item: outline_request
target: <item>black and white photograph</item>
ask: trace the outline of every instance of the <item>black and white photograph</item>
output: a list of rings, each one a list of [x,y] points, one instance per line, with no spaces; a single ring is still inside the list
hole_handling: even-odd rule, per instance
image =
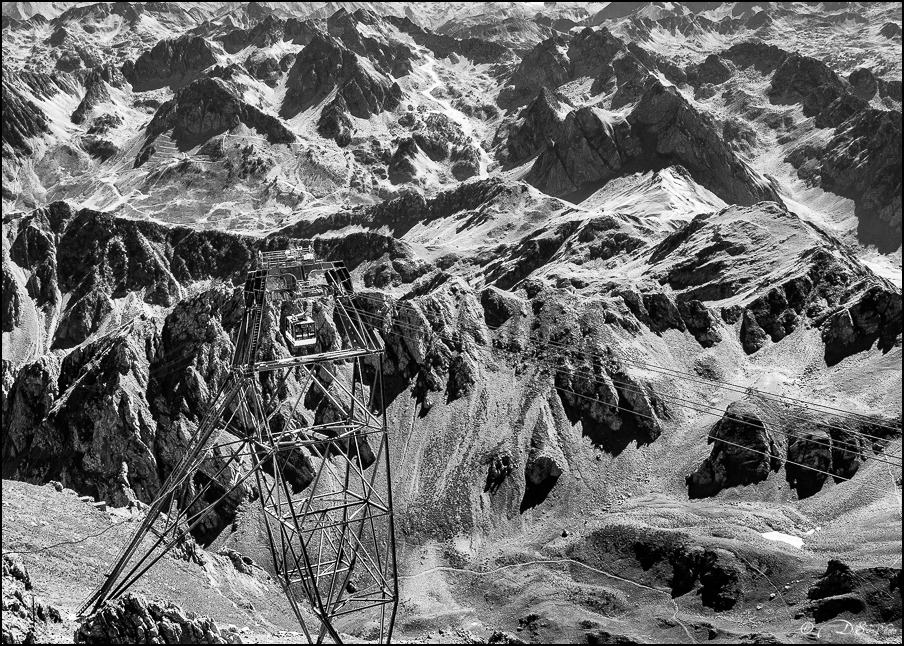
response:
[[[2,2],[2,644],[901,644],[902,626],[902,3],[893,2]]]

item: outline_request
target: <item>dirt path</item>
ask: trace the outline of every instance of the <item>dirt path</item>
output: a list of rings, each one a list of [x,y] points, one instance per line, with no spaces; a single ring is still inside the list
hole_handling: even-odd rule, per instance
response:
[[[521,568],[534,565],[555,564],[567,563],[575,565],[616,580],[666,596],[673,607],[673,614],[672,619],[681,626],[692,644],[697,642],[685,624],[678,618],[679,606],[669,591],[651,587],[591,566],[573,559],[563,558],[560,559],[540,559],[519,563],[506,565],[484,571],[472,570],[447,566],[436,566],[415,574],[407,575],[399,575],[399,579],[412,579],[436,572],[444,571],[470,574],[476,576],[488,576],[502,571]]]

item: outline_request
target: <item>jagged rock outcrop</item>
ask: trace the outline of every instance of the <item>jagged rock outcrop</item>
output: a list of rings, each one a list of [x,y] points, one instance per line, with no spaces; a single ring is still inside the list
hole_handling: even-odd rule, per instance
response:
[[[186,34],[175,39],[161,40],[151,49],[140,55],[134,62],[128,61],[123,65],[122,72],[137,93],[167,87],[176,90],[183,87],[195,79],[201,71],[215,64],[217,60],[213,47],[202,37]]]
[[[335,140],[340,147],[348,146],[351,142],[354,131],[354,126],[348,115],[349,109],[342,95],[338,96],[322,110],[317,125],[318,133],[323,137]]]
[[[525,177],[525,181],[551,195],[567,195],[588,186],[601,184],[618,175],[622,167],[631,158],[640,154],[640,143],[634,136],[628,123],[622,120],[612,121],[591,107],[584,107],[569,113],[562,125],[558,139],[546,145]]]
[[[341,41],[349,50],[371,61],[379,72],[389,77],[399,78],[412,72],[412,61],[414,54],[407,45],[394,39],[375,37],[369,34],[377,34],[383,27],[383,20],[375,14],[364,9],[359,9],[352,13],[347,12],[343,7],[327,18],[326,24],[329,35]],[[364,34],[358,25],[364,26]]]
[[[733,71],[729,65],[720,57],[716,54],[709,54],[703,62],[697,65],[691,66],[686,70],[687,80],[691,85],[697,88],[705,84],[716,85],[722,84],[733,76]]]
[[[628,46],[605,28],[597,30],[586,28],[570,39],[555,36],[538,44],[524,58],[500,94],[498,100],[499,105],[509,110],[523,105],[534,96],[539,86],[554,90],[565,82],[585,77],[593,78],[590,91],[593,95],[617,89],[610,106],[614,110],[638,100],[647,86],[656,80],[651,70],[660,70],[668,78],[685,82],[684,72],[674,65],[632,43]]]
[[[86,88],[84,97],[70,117],[74,124],[82,124],[85,120],[87,115],[95,108],[105,102],[110,101],[108,86],[120,87],[125,84],[125,80],[117,68],[111,65],[107,65],[102,67],[94,68],[89,72],[84,82]]]
[[[626,51],[626,47],[622,41],[611,34],[608,29],[604,27],[597,30],[586,28],[576,35],[568,44],[567,53],[570,65],[569,72],[571,78],[587,77],[605,79],[612,75],[612,64],[617,55]]]
[[[826,145],[808,144],[792,150],[785,160],[797,167],[800,178],[834,193],[854,200],[859,223],[858,232],[862,241],[879,246],[884,251],[892,251],[900,246],[901,228],[900,178],[901,174],[901,112],[872,109],[866,101],[878,92],[895,100],[899,93],[897,86],[875,78],[869,70],[861,68],[851,73],[848,84],[822,61],[761,43],[745,42],[730,48],[721,54],[740,67],[754,66],[764,74],[774,71],[768,93],[771,101],[778,104],[801,103],[805,117],[815,117],[816,127],[837,129]]]
[[[280,67],[280,62],[274,57],[255,52],[246,58],[243,65],[250,75],[271,87],[275,87],[284,70]]]
[[[810,616],[818,623],[832,620],[843,612],[857,615],[866,612],[872,621],[883,622],[890,625],[902,619],[901,568],[874,567],[855,570],[842,561],[833,559],[828,562],[826,570],[823,574],[810,588],[807,595],[810,600],[805,609],[806,614]]]
[[[677,90],[656,83],[647,89],[628,119],[643,144],[644,152],[647,159],[663,156],[677,160],[687,169],[698,183],[708,188],[728,203],[746,205],[766,200],[782,203],[780,197],[766,180],[758,176],[724,143],[711,119],[693,109]]]
[[[818,183],[827,190],[854,200],[858,221],[858,235],[862,241],[878,245],[884,251],[892,251],[901,245],[901,112],[866,108],[853,115],[837,128],[834,135],[824,147],[801,147],[788,156],[788,160],[798,169],[801,176],[808,167],[807,174],[818,176]]]
[[[484,492],[488,492],[492,494],[497,492],[514,470],[515,465],[511,455],[504,451],[487,457],[487,475],[484,487]]]
[[[545,87],[555,89],[570,78],[571,65],[565,51],[566,42],[561,36],[555,36],[540,43],[525,55],[513,74],[507,86],[499,93],[498,104],[507,109],[519,107],[535,96],[538,88]]]
[[[647,88],[656,82],[656,77],[635,57],[631,55],[618,56],[613,62],[612,69],[615,79],[616,91],[612,98],[610,105],[611,110],[618,110],[627,105],[635,103],[642,97]],[[600,76],[590,90],[604,92],[606,88],[602,83],[606,76]]]
[[[93,614],[81,621],[74,635],[74,642],[92,644],[126,643],[239,644],[243,642],[235,626],[222,628],[209,618],[184,611],[177,605],[170,602],[147,601],[141,594],[127,592],[121,598],[107,603]]]
[[[887,350],[894,346],[896,338],[902,334],[902,295],[878,284],[869,288],[857,301],[828,318],[822,328],[822,338],[826,345],[826,353],[827,361],[832,364],[849,355],[869,348],[878,340],[880,349]]]
[[[759,483],[767,479],[771,470],[777,472],[781,465],[780,454],[772,434],[762,420],[755,406],[745,401],[736,401],[729,405],[723,417],[710,430],[707,442],[713,445],[712,453],[694,472],[685,476],[690,498],[710,497],[726,488]]]
[[[256,130],[272,144],[289,143],[295,141],[297,137],[276,118],[246,103],[227,82],[216,78],[201,78],[178,91],[172,99],[161,105],[146,128],[147,142],[136,159],[136,167],[142,165],[152,153],[151,147],[154,139],[163,132],[172,130],[174,139],[181,148],[188,149],[242,124]]]
[[[787,55],[775,71],[767,94],[773,103],[785,104],[790,103],[803,103],[807,115],[808,100],[818,93],[824,98],[818,102],[824,104],[827,98],[836,98],[846,91],[843,81],[826,64],[807,56],[794,53]],[[815,114],[823,105],[810,104],[810,110]]]
[[[399,85],[382,75],[369,72],[358,59],[356,54],[345,47],[341,42],[330,36],[317,34],[297,56],[287,78],[287,91],[280,112],[281,117],[288,118],[320,102],[337,87],[337,96],[341,96],[352,115],[364,119],[387,110],[395,109],[399,104],[401,93]]]
[[[26,644],[41,643],[48,639],[50,624],[62,623],[63,615],[59,608],[46,602],[40,597],[34,594],[31,578],[26,567],[21,558],[14,554],[4,554],[2,558],[2,610],[2,644]]]
[[[57,480],[115,505],[126,506],[132,484],[142,500],[149,501],[159,488],[158,465],[153,452],[156,427],[145,400],[148,361],[143,344],[156,344],[154,327],[145,321],[133,335],[108,336],[68,354],[58,366],[45,356],[21,371],[10,393],[11,404],[4,424],[3,475],[34,482]],[[129,464],[131,484],[120,482],[123,460]]]
[[[685,301],[678,301],[679,312],[683,321],[691,333],[703,347],[710,347],[721,341],[722,337],[717,328],[718,323],[716,318],[710,310],[700,300],[693,299]]]
[[[415,164],[418,155],[423,153],[413,137],[406,137],[401,139],[388,164],[388,176],[390,181],[394,184],[408,183],[414,181],[417,176],[417,168]]]
[[[490,328],[497,328],[507,323],[514,317],[526,317],[528,313],[528,305],[526,301],[512,293],[504,291],[494,286],[488,286],[480,293],[480,300],[486,325]]]
[[[900,25],[896,23],[890,22],[886,22],[880,30],[878,34],[885,38],[890,39],[897,37],[901,37],[902,30]]]
[[[896,433],[893,429],[894,422],[885,421],[875,424],[868,421],[860,422],[841,421],[833,419],[828,423],[801,410],[795,417],[783,420],[783,432],[788,438],[786,470],[786,479],[801,500],[819,492],[830,478],[839,483],[853,478],[862,464],[870,459],[872,452],[881,450]],[[876,438],[871,441],[865,437]]]
[[[467,183],[437,194],[429,199],[414,191],[406,191],[396,198],[366,207],[358,207],[319,218],[308,222],[302,221],[280,231],[284,235],[301,238],[311,238],[327,231],[355,224],[372,230],[387,226],[395,237],[400,238],[415,224],[446,217],[460,211],[476,209],[498,197],[512,194],[523,189],[507,185],[496,178]],[[363,253],[369,258],[373,258],[373,251],[379,251],[381,255],[384,250],[356,248],[353,253],[357,256]]]
[[[687,76],[684,70],[665,56],[654,52],[650,52],[634,42],[627,42],[627,50],[644,66],[649,70],[659,70],[665,77],[668,80],[676,85],[684,85],[687,81]]]
[[[850,83],[853,93],[858,97],[867,101],[873,98],[878,92],[880,79],[877,79],[870,69],[865,67],[854,70],[848,77],[848,82]]]
[[[524,470],[525,483],[524,494],[521,504],[521,511],[535,507],[545,500],[567,467],[565,457],[555,435],[554,429],[550,428],[544,420],[539,419],[532,430]]]
[[[754,40],[735,44],[721,54],[722,57],[731,61],[740,68],[747,68],[752,66],[757,70],[765,74],[773,71],[778,68],[787,57],[788,53],[777,46]]]
[[[437,59],[447,58],[454,54],[468,58],[476,64],[498,63],[510,54],[510,50],[497,42],[475,38],[458,39],[448,35],[436,33],[428,29],[425,29],[413,22],[407,17],[399,17],[390,15],[383,18],[389,23],[409,35],[418,44],[430,49]]]
[[[832,438],[826,428],[795,428],[795,433],[789,437],[787,450],[786,479],[790,486],[797,491],[799,498],[803,499],[811,496],[820,491],[833,466],[833,445]]]
[[[557,141],[561,135],[564,123],[563,113],[568,109],[548,88],[542,87],[537,95],[520,113],[516,122],[508,126],[505,134],[497,133],[497,138],[505,138],[505,162],[512,165],[518,165],[529,159],[545,147],[547,143]]]
[[[649,585],[666,586],[674,599],[695,591],[704,607],[719,611],[729,610],[737,605],[744,597],[749,584],[748,573],[743,561],[734,553],[717,544],[701,541],[700,537],[678,531],[657,529],[641,525],[611,524],[591,532],[584,538],[569,545],[566,555],[594,567],[613,562],[622,563],[624,576],[646,578]]]
[[[32,140],[50,131],[46,115],[35,103],[25,97],[9,77],[4,66],[2,84],[3,124],[2,135],[4,157],[31,156],[33,149]]]
[[[698,112],[675,90],[655,82],[647,88],[626,121],[616,119],[587,107],[572,112],[566,117],[559,140],[547,145],[525,177],[526,181],[551,195],[565,195],[601,185],[620,174],[629,162],[633,169],[657,169],[677,162],[688,170],[695,180],[729,203],[752,204],[762,200],[781,200],[768,182],[754,173],[724,142],[715,123],[708,117]]]
[[[281,19],[270,12],[249,29],[233,29],[219,38],[225,50],[230,54],[234,54],[251,45],[258,49],[265,49],[280,41],[284,41],[299,45],[307,45],[316,33],[323,33],[316,21],[306,20],[299,20],[295,18]],[[251,7],[256,5],[247,5]]]
[[[824,238],[817,236],[794,214],[775,204],[763,203],[750,208],[732,207],[715,214],[701,215],[662,241],[650,256],[659,278],[677,292],[679,301],[696,300],[704,301],[728,299],[747,291],[748,295],[725,320],[741,321],[740,336],[742,346],[747,353],[757,352],[770,340],[778,342],[797,329],[810,325],[822,326],[827,360],[833,363],[851,354],[865,350],[881,338],[880,349],[889,350],[900,331],[900,293],[848,254],[836,254]],[[756,264],[763,266],[752,273],[749,265],[742,273],[733,259],[749,253],[756,253]],[[798,252],[793,256],[781,259],[769,251],[780,240]],[[769,284],[753,284],[749,277],[762,271],[774,272]]]

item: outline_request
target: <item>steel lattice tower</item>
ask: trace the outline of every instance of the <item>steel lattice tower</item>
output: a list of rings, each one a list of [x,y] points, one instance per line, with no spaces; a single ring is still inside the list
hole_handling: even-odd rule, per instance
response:
[[[382,339],[359,317],[349,273],[342,262],[317,261],[310,248],[266,253],[259,257],[259,267],[249,272],[245,285],[245,305],[230,373],[212,400],[179,464],[168,477],[146,515],[105,580],[80,609],[80,614],[92,612],[108,600],[118,598],[167,553],[184,545],[190,533],[238,489],[257,489],[274,570],[308,641],[321,642],[327,635],[340,644],[338,620],[355,613],[380,625],[380,642],[391,641],[398,599],[389,449],[382,389]],[[319,321],[308,318],[313,353],[267,361],[257,361],[264,319],[269,309],[284,300],[311,307]],[[306,600],[320,626],[308,626],[300,603]],[[319,413],[312,414],[303,403],[316,400]],[[364,381],[365,365],[372,376],[369,385]]]

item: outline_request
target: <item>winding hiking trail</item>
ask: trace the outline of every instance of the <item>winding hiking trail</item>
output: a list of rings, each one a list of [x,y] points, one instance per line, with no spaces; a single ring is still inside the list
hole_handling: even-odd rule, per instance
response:
[[[398,579],[413,579],[433,573],[441,571],[463,573],[478,576],[487,576],[506,570],[520,568],[535,565],[546,565],[567,563],[579,566],[596,573],[644,589],[667,596],[674,610],[672,619],[681,626],[692,644],[697,642],[685,624],[678,618],[679,608],[677,603],[668,591],[645,585],[637,582],[588,565],[577,560],[566,558],[560,559],[540,559],[501,566],[489,570],[481,571],[445,566],[437,566],[411,575],[399,575]]]

